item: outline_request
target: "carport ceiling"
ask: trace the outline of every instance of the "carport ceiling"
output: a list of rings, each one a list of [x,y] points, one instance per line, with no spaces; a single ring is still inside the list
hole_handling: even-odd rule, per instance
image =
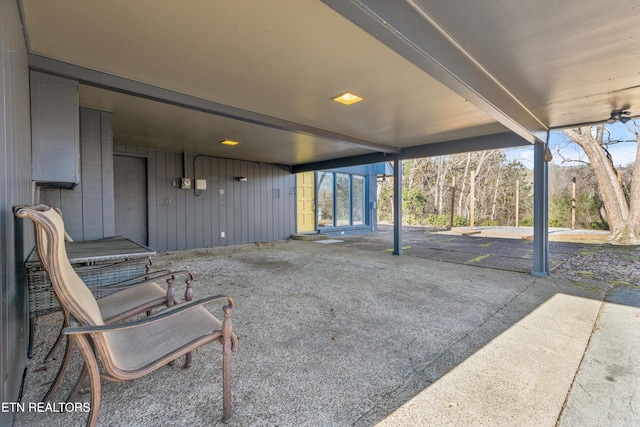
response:
[[[404,149],[469,138],[468,150],[474,149],[474,137],[512,132],[514,144],[544,140],[548,128],[605,121],[612,109],[625,108],[637,113],[640,96],[640,7],[635,0],[619,0],[611,7],[598,0],[472,0],[465,1],[307,0],[221,1],[209,0],[94,0],[20,0],[30,52],[30,67],[79,79],[81,105],[114,112],[114,142],[120,144],[294,165],[379,152],[393,154]],[[345,107],[330,98],[349,90],[365,98],[362,102]],[[235,139],[241,144],[230,148],[219,144],[222,139]]]

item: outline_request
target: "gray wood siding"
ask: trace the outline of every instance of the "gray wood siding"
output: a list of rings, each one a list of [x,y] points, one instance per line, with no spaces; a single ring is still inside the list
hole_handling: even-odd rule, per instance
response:
[[[144,150],[123,146],[115,146],[113,152],[147,156],[148,162],[149,246],[158,251],[163,251],[244,244],[256,242],[288,239],[295,230],[295,176],[290,174],[287,168],[275,165],[188,154],[186,176],[197,179],[206,179],[207,189],[199,191],[179,189],[180,178],[185,176],[183,154],[153,150]],[[247,182],[238,182],[237,177],[247,177]]]
[[[33,244],[32,225],[26,221],[14,218],[12,206],[31,203],[31,145],[30,122],[29,79],[26,46],[16,1],[0,1],[0,278],[0,402],[17,402],[26,361],[27,334],[28,330],[27,289],[23,263]],[[13,414],[0,412],[0,427],[12,426]]]
[[[80,182],[73,190],[54,188],[40,188],[39,201],[46,204],[58,206],[62,209],[67,230],[74,240],[90,240],[113,236],[115,231],[113,175],[112,113],[86,108],[80,108],[80,127],[81,173]]]

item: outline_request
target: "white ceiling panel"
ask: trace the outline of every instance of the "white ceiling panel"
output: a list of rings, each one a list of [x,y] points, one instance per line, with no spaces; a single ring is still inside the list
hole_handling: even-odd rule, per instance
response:
[[[113,111],[115,143],[294,165],[512,131],[528,140],[540,140],[548,128],[603,121],[614,108],[626,108],[637,114],[640,97],[640,7],[635,0],[621,0],[609,8],[598,0],[480,0],[468,1],[408,0],[390,5],[382,0],[233,0],[135,0],[21,0],[31,56],[46,58],[181,94],[269,118],[288,126],[260,126],[245,117],[238,120],[152,100],[91,87],[95,82],[80,86],[81,105]],[[329,99],[349,89],[365,98],[362,102],[346,107]],[[230,152],[216,142],[226,136],[241,140],[242,144]],[[422,36],[426,28],[436,32],[441,43]],[[425,68],[421,58],[432,62]]]

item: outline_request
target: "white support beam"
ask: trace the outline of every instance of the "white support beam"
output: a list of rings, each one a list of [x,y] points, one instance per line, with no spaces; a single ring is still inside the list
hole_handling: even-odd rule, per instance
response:
[[[422,8],[413,1],[363,0],[323,0],[323,2],[403,57],[488,114],[507,128],[531,143],[545,143],[548,129],[498,81],[473,58]]]

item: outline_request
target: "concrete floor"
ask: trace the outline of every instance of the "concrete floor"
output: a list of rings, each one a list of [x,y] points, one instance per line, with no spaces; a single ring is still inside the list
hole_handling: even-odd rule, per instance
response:
[[[637,425],[639,402],[640,297],[638,287],[621,288],[607,294],[608,284],[586,285],[551,277],[542,279],[523,273],[425,259],[347,245],[294,241],[180,252],[159,256],[155,267],[188,268],[197,275],[196,297],[224,292],[234,298],[236,305],[233,317],[241,345],[233,360],[233,416],[230,426],[270,426],[469,425],[542,426]],[[142,379],[121,383],[103,383],[103,399],[98,425],[119,426],[187,426],[217,424],[221,415],[220,346],[215,343],[196,352],[192,368],[165,367]],[[34,358],[30,360],[22,402],[37,402],[44,394],[55,372],[55,362],[50,367],[41,363],[62,318],[57,313],[37,319]],[[16,413],[15,426],[57,426],[82,425],[87,415],[81,412],[56,413],[28,411]],[[70,374],[55,400],[62,402],[72,384]],[[80,357],[76,354],[72,369],[79,369]]]
[[[533,270],[533,241],[527,238],[532,232],[532,227],[478,227],[474,229],[480,233],[467,236],[460,234],[468,229],[457,228],[453,231],[443,231],[435,232],[431,229],[417,226],[404,226],[403,230],[402,245],[404,255],[422,258],[490,268],[529,273]],[[337,235],[333,238],[340,240],[339,245],[374,250],[392,252],[394,247],[393,234],[393,226],[381,225],[376,233],[344,237]],[[589,244],[573,241],[551,241],[549,245],[549,255],[551,270],[555,269],[565,260],[572,255],[588,249],[593,249],[594,244]],[[559,230],[555,230],[556,238],[560,235],[568,237],[573,230]],[[591,232],[596,236],[602,236],[602,232]]]

